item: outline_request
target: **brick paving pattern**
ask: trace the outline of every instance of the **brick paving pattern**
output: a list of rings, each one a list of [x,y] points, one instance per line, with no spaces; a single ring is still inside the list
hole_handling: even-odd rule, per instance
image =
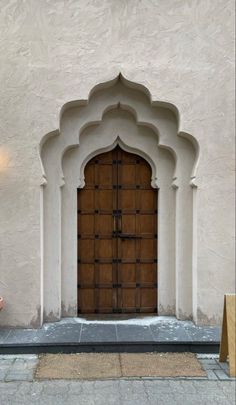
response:
[[[29,405],[33,404],[42,405],[62,405],[66,404],[75,405],[164,405],[184,405],[205,405],[231,405],[235,404],[235,381],[215,381],[203,380],[199,381],[193,380],[186,381],[162,380],[145,380],[118,380],[96,381],[66,381],[62,380],[58,381],[32,382],[18,382],[0,383],[0,397],[1,404],[12,405]]]
[[[0,404],[9,405],[29,405],[33,404],[42,405],[60,405],[64,404],[77,405],[136,405],[184,405],[199,405],[235,405],[235,379],[230,378],[228,374],[228,364],[219,362],[216,355],[196,355],[207,372],[207,377],[189,378],[155,378],[129,378],[88,381],[65,380],[43,381],[35,381],[34,374],[38,360],[38,355],[0,355]]]

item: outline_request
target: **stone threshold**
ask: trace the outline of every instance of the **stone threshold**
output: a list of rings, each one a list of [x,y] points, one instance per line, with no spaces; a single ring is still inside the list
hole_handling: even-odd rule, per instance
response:
[[[219,353],[220,332],[220,328],[211,326],[205,327],[196,326],[192,321],[180,321],[175,318],[169,317],[149,317],[118,320],[92,320],[84,318],[65,318],[58,322],[48,323],[44,324],[41,329],[0,329],[0,353],[44,353],[49,352],[53,353],[62,352],[66,353],[81,352],[149,352],[153,351],[162,352],[180,352],[184,351],[198,353]]]

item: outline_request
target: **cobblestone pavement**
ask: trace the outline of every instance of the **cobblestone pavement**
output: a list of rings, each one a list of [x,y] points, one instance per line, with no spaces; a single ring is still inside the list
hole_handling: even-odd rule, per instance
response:
[[[183,380],[149,380],[147,379],[135,380],[127,380],[87,381],[64,381],[24,382],[18,382],[0,383],[0,403],[6,405],[30,405],[34,404],[41,405],[63,405],[67,404],[72,405],[135,405],[171,405],[200,405],[231,405],[235,404],[235,381]]]
[[[96,405],[129,405],[133,404],[144,405],[156,405],[182,404],[186,405],[205,404],[209,405],[213,404],[228,405],[235,405],[235,379],[230,379],[228,375],[228,365],[225,363],[219,363],[216,355],[197,355],[204,368],[207,372],[207,377],[195,378],[142,378],[112,379],[91,381],[75,380],[34,381],[34,374],[38,361],[38,355],[0,355],[0,405],[16,405],[20,404],[29,405],[33,404],[42,405],[59,404]]]

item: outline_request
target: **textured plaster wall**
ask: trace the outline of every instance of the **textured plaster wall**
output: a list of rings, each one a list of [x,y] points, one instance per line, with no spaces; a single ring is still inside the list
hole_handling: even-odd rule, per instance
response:
[[[200,157],[197,173],[198,188],[195,202],[197,213],[197,249],[194,278],[195,292],[195,319],[200,323],[219,323],[221,315],[223,292],[233,292],[234,286],[234,179],[233,175],[234,163],[234,118],[233,47],[233,0],[102,0],[66,0],[43,1],[33,0],[1,0],[0,17],[0,76],[1,80],[0,95],[0,293],[6,300],[6,308],[0,315],[1,325],[35,326],[41,322],[42,305],[40,245],[40,190],[41,168],[38,152],[39,141],[47,133],[58,128],[60,109],[67,102],[78,99],[87,99],[89,91],[95,84],[112,79],[120,72],[130,80],[143,84],[150,90],[153,99],[171,102],[178,107],[180,114],[180,130],[190,133],[198,140],[200,147]]]

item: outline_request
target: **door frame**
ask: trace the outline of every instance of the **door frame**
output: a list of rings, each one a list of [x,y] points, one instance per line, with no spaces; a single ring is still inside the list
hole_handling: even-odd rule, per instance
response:
[[[93,142],[87,137],[83,138],[79,149],[69,150],[67,156],[69,165],[63,164],[63,170],[66,178],[66,182],[61,190],[61,210],[63,213],[61,226],[62,228],[62,275],[61,280],[62,302],[62,316],[77,316],[77,189],[84,188],[84,169],[88,161],[97,155],[111,150],[118,144],[127,152],[134,153],[144,158],[150,164],[152,171],[152,186],[158,190],[158,203],[157,207],[159,215],[158,225],[157,227],[159,236],[157,241],[158,261],[158,276],[157,281],[159,288],[157,300],[157,311],[159,315],[175,315],[175,255],[168,252],[174,252],[175,248],[175,190],[171,186],[173,178],[174,167],[174,161],[170,157],[169,151],[163,150],[156,149],[156,140],[153,136],[150,140],[148,134],[143,130],[144,135],[139,143],[135,142],[136,135],[129,131],[129,139],[124,140],[122,135],[116,136],[113,142],[109,143],[109,137],[105,132],[103,143],[100,138]],[[77,178],[74,173],[80,173]],[[137,145],[135,148],[131,145]],[[69,268],[67,263],[70,263]]]

